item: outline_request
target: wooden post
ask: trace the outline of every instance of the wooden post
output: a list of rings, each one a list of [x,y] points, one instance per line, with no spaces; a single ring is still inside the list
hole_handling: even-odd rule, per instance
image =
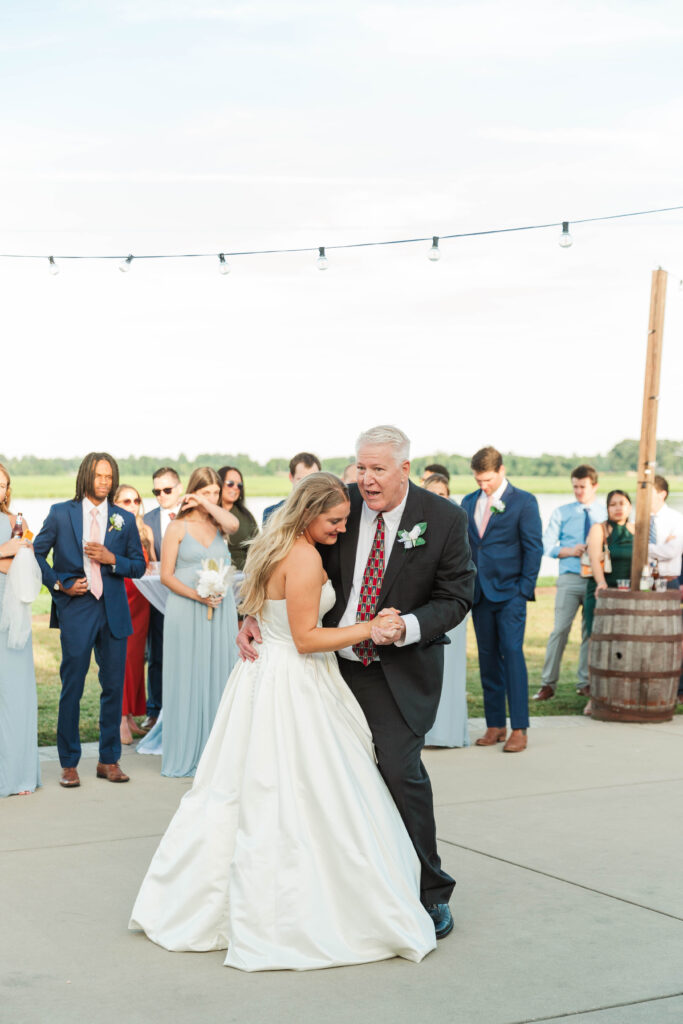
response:
[[[635,532],[631,570],[631,590],[639,590],[642,570],[648,561],[648,548],[651,502],[656,463],[656,434],[659,394],[667,273],[660,268],[652,273],[651,297],[640,444],[639,450]]]

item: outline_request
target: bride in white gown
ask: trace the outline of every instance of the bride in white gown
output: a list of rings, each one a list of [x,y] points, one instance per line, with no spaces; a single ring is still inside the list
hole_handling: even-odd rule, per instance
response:
[[[375,763],[370,731],[360,707],[339,673],[333,651],[369,638],[372,621],[340,629],[321,628],[322,617],[334,602],[334,589],[325,576],[315,544],[335,544],[350,509],[346,489],[333,474],[317,473],[303,479],[250,548],[242,608],[259,617],[263,641],[257,661],[241,663],[232,671],[190,792],[185,795],[154,856],[135,903],[129,927],[143,930],[151,940],[171,951],[227,950],[225,964],[242,970],[311,969],[362,963],[400,956],[417,963],[436,946],[434,924],[419,900],[419,862],[400,816]]]

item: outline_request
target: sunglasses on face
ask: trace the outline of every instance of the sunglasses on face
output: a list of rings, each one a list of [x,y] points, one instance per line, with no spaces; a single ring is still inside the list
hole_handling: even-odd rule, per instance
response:
[[[159,497],[162,493],[168,495],[170,495],[175,489],[175,487],[166,487],[162,488],[153,488],[152,492],[155,497]]]
[[[136,505],[136,506],[141,504],[141,499],[139,497],[126,499],[119,503],[124,506],[131,505]]]
[[[237,482],[229,480],[225,480],[223,486],[230,488],[234,488],[235,487],[239,489],[239,490],[243,490],[244,486],[242,482]]]

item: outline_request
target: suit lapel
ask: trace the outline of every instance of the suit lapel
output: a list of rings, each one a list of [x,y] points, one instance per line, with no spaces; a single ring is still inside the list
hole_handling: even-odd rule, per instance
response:
[[[352,509],[347,523],[347,528],[340,541],[340,568],[341,586],[344,605],[348,602],[353,580],[359,531],[363,505],[362,500],[355,500],[356,496],[351,493]],[[356,498],[361,499],[358,493]]]
[[[73,529],[78,550],[82,553],[83,537],[83,511],[81,502],[74,500],[70,503],[69,510],[69,515]]]
[[[398,529],[385,571],[383,579],[378,608],[386,598],[392,586],[416,549],[405,549],[397,538],[401,530],[408,530],[424,519],[423,514],[423,506],[420,496],[420,490],[410,482],[408,495]],[[429,543],[428,532],[424,539]]]

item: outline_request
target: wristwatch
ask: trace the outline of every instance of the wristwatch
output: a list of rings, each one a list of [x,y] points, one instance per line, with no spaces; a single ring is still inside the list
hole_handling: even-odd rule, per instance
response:
[[[60,582],[58,579],[53,585],[53,590],[58,592],[61,588]]]

